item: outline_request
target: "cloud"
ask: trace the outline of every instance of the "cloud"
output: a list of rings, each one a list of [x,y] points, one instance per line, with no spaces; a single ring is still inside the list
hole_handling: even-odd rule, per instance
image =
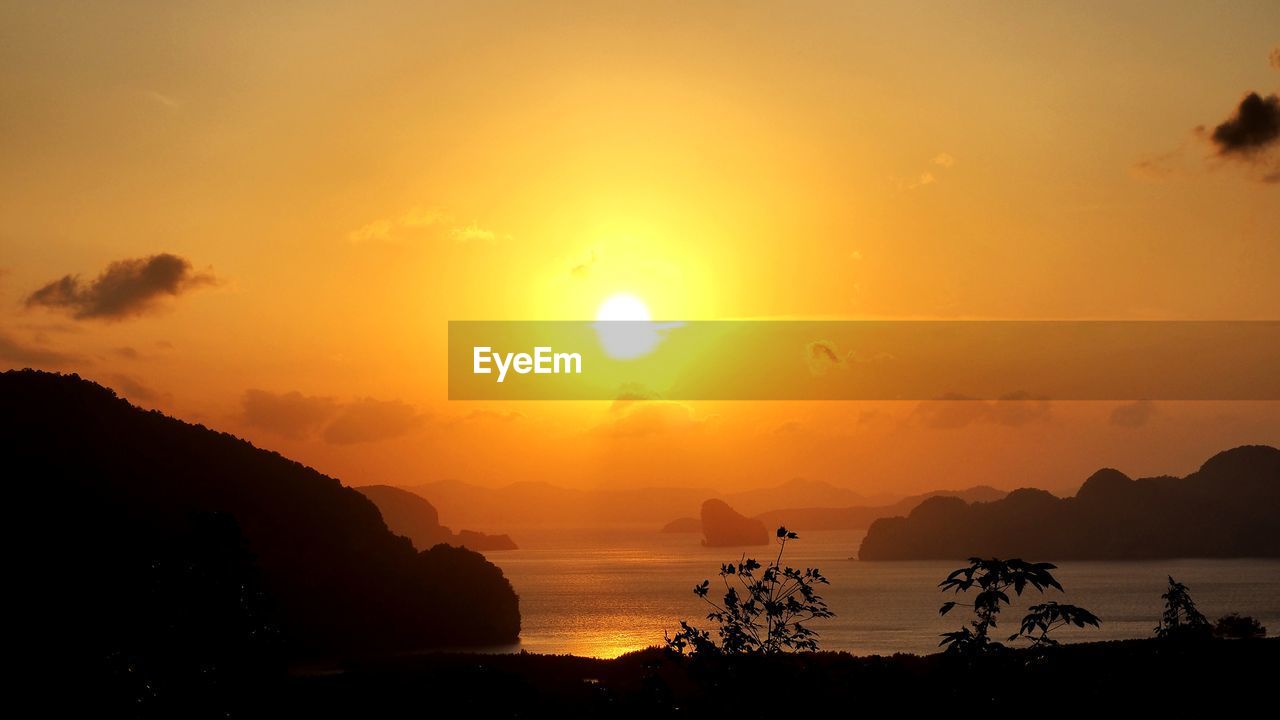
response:
[[[624,386],[609,408],[607,420],[591,430],[591,434],[614,438],[632,438],[659,435],[675,432],[684,432],[701,429],[709,422],[710,418],[696,418],[691,407],[679,402],[659,400],[659,396],[641,385],[632,383]]]
[[[1130,168],[1131,174],[1138,178],[1149,180],[1164,180],[1178,171],[1178,166],[1184,149],[1180,147],[1167,152],[1145,155],[1133,163]]]
[[[640,383],[628,382],[621,385],[609,409],[609,413],[623,413],[631,406],[636,403],[649,401],[660,400],[661,395]]]
[[[574,278],[584,279],[588,277],[598,260],[597,252],[593,249],[588,259],[574,265],[570,268],[570,273]]]
[[[347,234],[349,241],[355,244],[400,242],[413,235],[437,228],[447,233],[450,238],[457,243],[488,242],[511,239],[509,235],[503,235],[473,223],[462,225],[455,224],[454,219],[446,209],[436,206],[415,206],[399,216],[375,220]]]
[[[8,363],[19,366],[58,366],[77,361],[77,357],[48,349],[27,345],[0,329],[0,362]]]
[[[350,444],[383,440],[402,435],[420,426],[427,419],[412,406],[399,400],[383,401],[367,398],[346,405],[338,416],[323,432],[324,441],[335,444]]]
[[[845,368],[855,364],[885,361],[893,359],[892,354],[881,352],[869,356],[854,350],[842,353],[833,341],[825,340],[819,340],[806,344],[805,354],[811,374],[818,375],[824,375],[830,370],[838,368]]]
[[[1007,427],[1019,427],[1048,419],[1052,410],[1049,399],[1032,395],[1024,391],[1018,391],[1001,396],[995,402],[979,400],[959,394],[947,394],[937,399],[921,402],[911,415],[911,420],[933,429],[956,429],[980,423],[1001,425]]]
[[[1280,45],[1275,48],[1273,48],[1269,56],[1270,66],[1280,71]]]
[[[391,241],[398,232],[404,230],[418,230],[450,223],[450,217],[446,211],[436,206],[414,206],[398,217],[375,220],[349,233],[347,238],[354,243],[363,243],[377,241]]]
[[[125,359],[135,360],[139,358],[140,356],[139,352],[134,348],[130,346],[122,346],[113,349],[113,353]]]
[[[242,399],[241,418],[246,425],[295,440],[311,440],[318,437],[326,442],[342,445],[377,441],[399,436],[419,427],[428,418],[409,404],[398,400],[385,401],[367,398],[344,403],[329,397],[306,396],[299,392],[275,393],[258,389],[246,390]]]
[[[498,234],[492,230],[480,227],[474,223],[468,225],[453,228],[450,232],[450,236],[455,242],[460,243],[484,242],[491,243],[499,239]],[[503,236],[502,239],[509,240],[511,236]]]
[[[1017,391],[1000,397],[994,403],[989,404],[988,419],[996,424],[1012,427],[1018,427],[1038,421],[1046,420],[1050,414],[1050,404],[1047,398],[1032,395],[1025,391]]]
[[[125,374],[110,374],[104,378],[109,386],[119,394],[132,401],[153,404],[170,398],[169,394],[158,391],[133,376]]]
[[[1273,94],[1264,98],[1251,91],[1243,99],[1232,116],[1214,128],[1210,137],[1220,156],[1253,156],[1275,143],[1280,136],[1280,98]]]
[[[1156,412],[1156,405],[1151,400],[1138,400],[1133,402],[1116,406],[1110,414],[1109,421],[1112,426],[1130,428],[1136,428],[1147,424]]]
[[[296,391],[280,394],[258,389],[251,389],[246,391],[242,399],[242,419],[246,425],[296,440],[306,439],[314,435],[338,410],[339,404],[331,398],[306,396]]]
[[[937,181],[935,175],[929,171],[922,171],[915,181],[908,183],[908,189],[915,189],[933,184]]]
[[[946,174],[956,163],[955,157],[946,152],[940,152],[928,161],[928,167],[922,170],[912,178],[905,179],[899,178],[895,180],[898,191],[907,190],[915,190],[936,184],[941,180],[941,176]]]
[[[144,314],[156,308],[159,300],[166,296],[176,297],[190,290],[215,283],[215,278],[211,274],[194,271],[189,260],[167,253],[163,253],[144,258],[128,259],[113,262],[91,282],[83,282],[78,276],[68,275],[45,285],[29,295],[24,302],[27,307],[43,307],[67,311],[77,319],[119,320]]]

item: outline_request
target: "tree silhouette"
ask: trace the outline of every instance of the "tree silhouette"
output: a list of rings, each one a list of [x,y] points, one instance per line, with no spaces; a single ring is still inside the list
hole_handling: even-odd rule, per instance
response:
[[[939,615],[945,615],[957,606],[973,608],[974,620],[967,626],[943,635],[940,644],[950,654],[981,654],[1002,650],[1006,646],[991,639],[991,630],[997,626],[1002,605],[1010,605],[1009,589],[1019,596],[1029,586],[1043,593],[1050,587],[1063,592],[1063,587],[1051,572],[1056,566],[1049,563],[1029,563],[1017,558],[1009,560],[975,558],[969,558],[969,565],[953,571],[939,585],[943,592],[965,593],[976,587],[979,591],[971,604],[954,601],[945,602],[939,609]],[[1087,624],[1098,628],[1100,620],[1085,608],[1051,601],[1029,607],[1017,633],[1008,636],[1009,643],[1021,637],[1028,639],[1034,647],[1045,647],[1058,644],[1049,634],[1055,630],[1070,625],[1083,628]]]
[[[787,541],[799,539],[797,534],[780,526],[775,533],[779,549],[774,561],[757,576],[762,566],[758,561],[743,556],[739,563],[722,565],[719,575],[726,591],[719,603],[710,598],[710,580],[705,580],[693,589],[694,594],[712,608],[706,618],[718,624],[719,645],[711,636],[711,632],[691,626],[686,620],[680,620],[680,630],[666,639],[667,648],[679,654],[708,655],[737,654],[771,654],[786,651],[816,651],[819,647],[817,633],[804,624],[810,621],[834,616],[815,589],[818,584],[830,584],[817,568],[796,569],[781,564]]]
[[[1266,636],[1266,628],[1256,619],[1250,616],[1243,616],[1234,612],[1218,618],[1212,633],[1217,637],[1231,639],[1261,638]]]
[[[1206,618],[1197,608],[1186,585],[1178,582],[1168,576],[1168,590],[1161,596],[1165,601],[1165,607],[1160,624],[1155,629],[1156,636],[1160,638],[1175,638],[1204,637],[1210,634],[1210,626]]]

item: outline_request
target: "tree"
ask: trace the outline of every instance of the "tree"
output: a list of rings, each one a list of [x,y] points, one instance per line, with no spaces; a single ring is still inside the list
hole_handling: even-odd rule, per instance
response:
[[[1259,638],[1266,636],[1266,628],[1256,619],[1250,616],[1243,616],[1234,612],[1218,618],[1213,630],[1214,636],[1227,639],[1236,639]]]
[[[975,587],[979,590],[972,604],[955,601],[945,602],[939,609],[939,615],[945,615],[957,606],[973,608],[974,621],[956,631],[943,634],[940,644],[950,654],[981,654],[1002,650],[1006,646],[991,639],[991,630],[997,626],[1002,605],[1010,605],[1009,589],[1019,596],[1029,586],[1043,593],[1050,587],[1063,592],[1063,587],[1050,571],[1057,567],[1049,563],[1029,563],[1020,559],[1002,560],[969,558],[969,565],[953,571],[939,585],[943,592],[966,593]],[[1081,607],[1051,601],[1029,607],[1018,632],[1007,637],[1009,642],[1026,637],[1035,648],[1058,644],[1049,634],[1055,630],[1070,625],[1083,628],[1087,625],[1098,627],[1101,621],[1092,613]]]
[[[1160,638],[1176,638],[1205,637],[1210,634],[1211,628],[1206,618],[1197,608],[1189,592],[1188,587],[1168,576],[1168,590],[1161,596],[1165,601],[1165,607],[1160,624],[1155,629],[1156,636]]]
[[[711,598],[711,581],[706,579],[692,590],[711,610],[705,617],[718,624],[719,645],[709,631],[692,626],[685,620],[680,621],[680,630],[666,639],[667,648],[680,654],[705,655],[738,654],[769,654],[787,651],[816,651],[819,646],[816,632],[805,625],[810,621],[834,617],[815,587],[829,582],[817,568],[796,569],[781,563],[787,541],[799,539],[797,534],[780,526],[775,533],[779,549],[774,561],[757,576],[763,565],[744,555],[737,564],[722,564],[719,576],[724,587],[724,593],[719,603]]]

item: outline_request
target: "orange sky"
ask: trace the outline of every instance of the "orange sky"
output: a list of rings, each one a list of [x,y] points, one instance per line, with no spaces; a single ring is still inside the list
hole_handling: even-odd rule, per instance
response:
[[[1267,319],[1280,319],[1280,189],[1275,143],[1231,152],[1211,136],[1251,90],[1264,98],[1280,89],[1280,6],[1273,2],[1149,4],[579,3],[222,3],[202,9],[165,3],[0,3],[0,364],[76,371],[112,386],[138,403],[246,436],[356,484],[539,479],[584,486],[675,484],[744,488],[806,475],[873,492],[905,492],[978,483],[1071,488],[1101,464],[1139,474],[1186,473],[1215,450],[1250,442],[1280,443],[1280,411],[1270,403],[1059,404],[1012,424],[979,406],[944,414],[915,403],[469,404],[447,402],[444,343],[448,319],[589,319],[612,293],[639,295],[656,317]],[[92,281],[112,263],[161,253],[183,258],[171,295],[130,297],[102,307]],[[80,275],[79,294],[27,299],[64,275]]]

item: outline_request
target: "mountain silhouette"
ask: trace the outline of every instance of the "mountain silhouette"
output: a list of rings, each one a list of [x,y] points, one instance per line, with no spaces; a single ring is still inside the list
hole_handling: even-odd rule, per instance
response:
[[[1199,470],[1183,478],[1164,476],[1133,480],[1117,469],[1102,469],[1090,476],[1073,498],[1059,498],[1043,490],[1019,489],[996,501],[969,503],[957,498],[937,497],[923,501],[905,517],[882,518],[872,523],[858,553],[862,560],[958,559],[970,556],[1031,557],[1050,559],[1128,559],[1194,557],[1280,557],[1280,525],[1275,522],[1280,505],[1280,449],[1261,445],[1239,447],[1211,457]]]
[[[492,535],[469,530],[462,530],[455,534],[449,527],[440,524],[437,510],[428,500],[414,493],[397,487],[385,485],[358,486],[354,488],[375,503],[388,527],[392,532],[409,538],[417,549],[424,550],[441,543],[464,547],[474,551],[518,549],[516,545],[508,535]]]
[[[936,496],[957,497],[971,502],[998,500],[1008,493],[986,486],[976,486],[965,490],[942,490],[906,497],[893,504],[879,505],[862,505],[843,507],[826,504],[811,506],[793,506],[786,509],[770,510],[753,515],[768,527],[786,526],[797,531],[866,529],[876,519],[907,514],[926,499]],[[680,517],[662,526],[661,532],[671,534],[702,532],[700,518]],[[820,496],[819,503],[826,503]]]
[[[737,512],[722,500],[712,499],[704,502],[701,508],[701,525],[704,537],[703,544],[710,547],[763,545],[768,543],[768,536],[765,526],[760,520],[747,517]]]
[[[408,539],[390,533],[375,504],[337,480],[233,436],[134,407],[111,390],[75,376],[25,370],[0,373],[0,445],[12,494],[7,526],[19,561],[9,580],[25,587],[15,615],[51,634],[43,643],[66,653],[126,657],[139,636],[137,624],[162,635],[164,618],[143,612],[156,594],[155,584],[189,583],[192,568],[216,568],[236,590],[222,610],[243,614],[245,601],[235,598],[254,587],[291,655],[375,652],[515,641],[520,625],[517,597],[500,570],[475,552],[443,545],[418,553]]]

